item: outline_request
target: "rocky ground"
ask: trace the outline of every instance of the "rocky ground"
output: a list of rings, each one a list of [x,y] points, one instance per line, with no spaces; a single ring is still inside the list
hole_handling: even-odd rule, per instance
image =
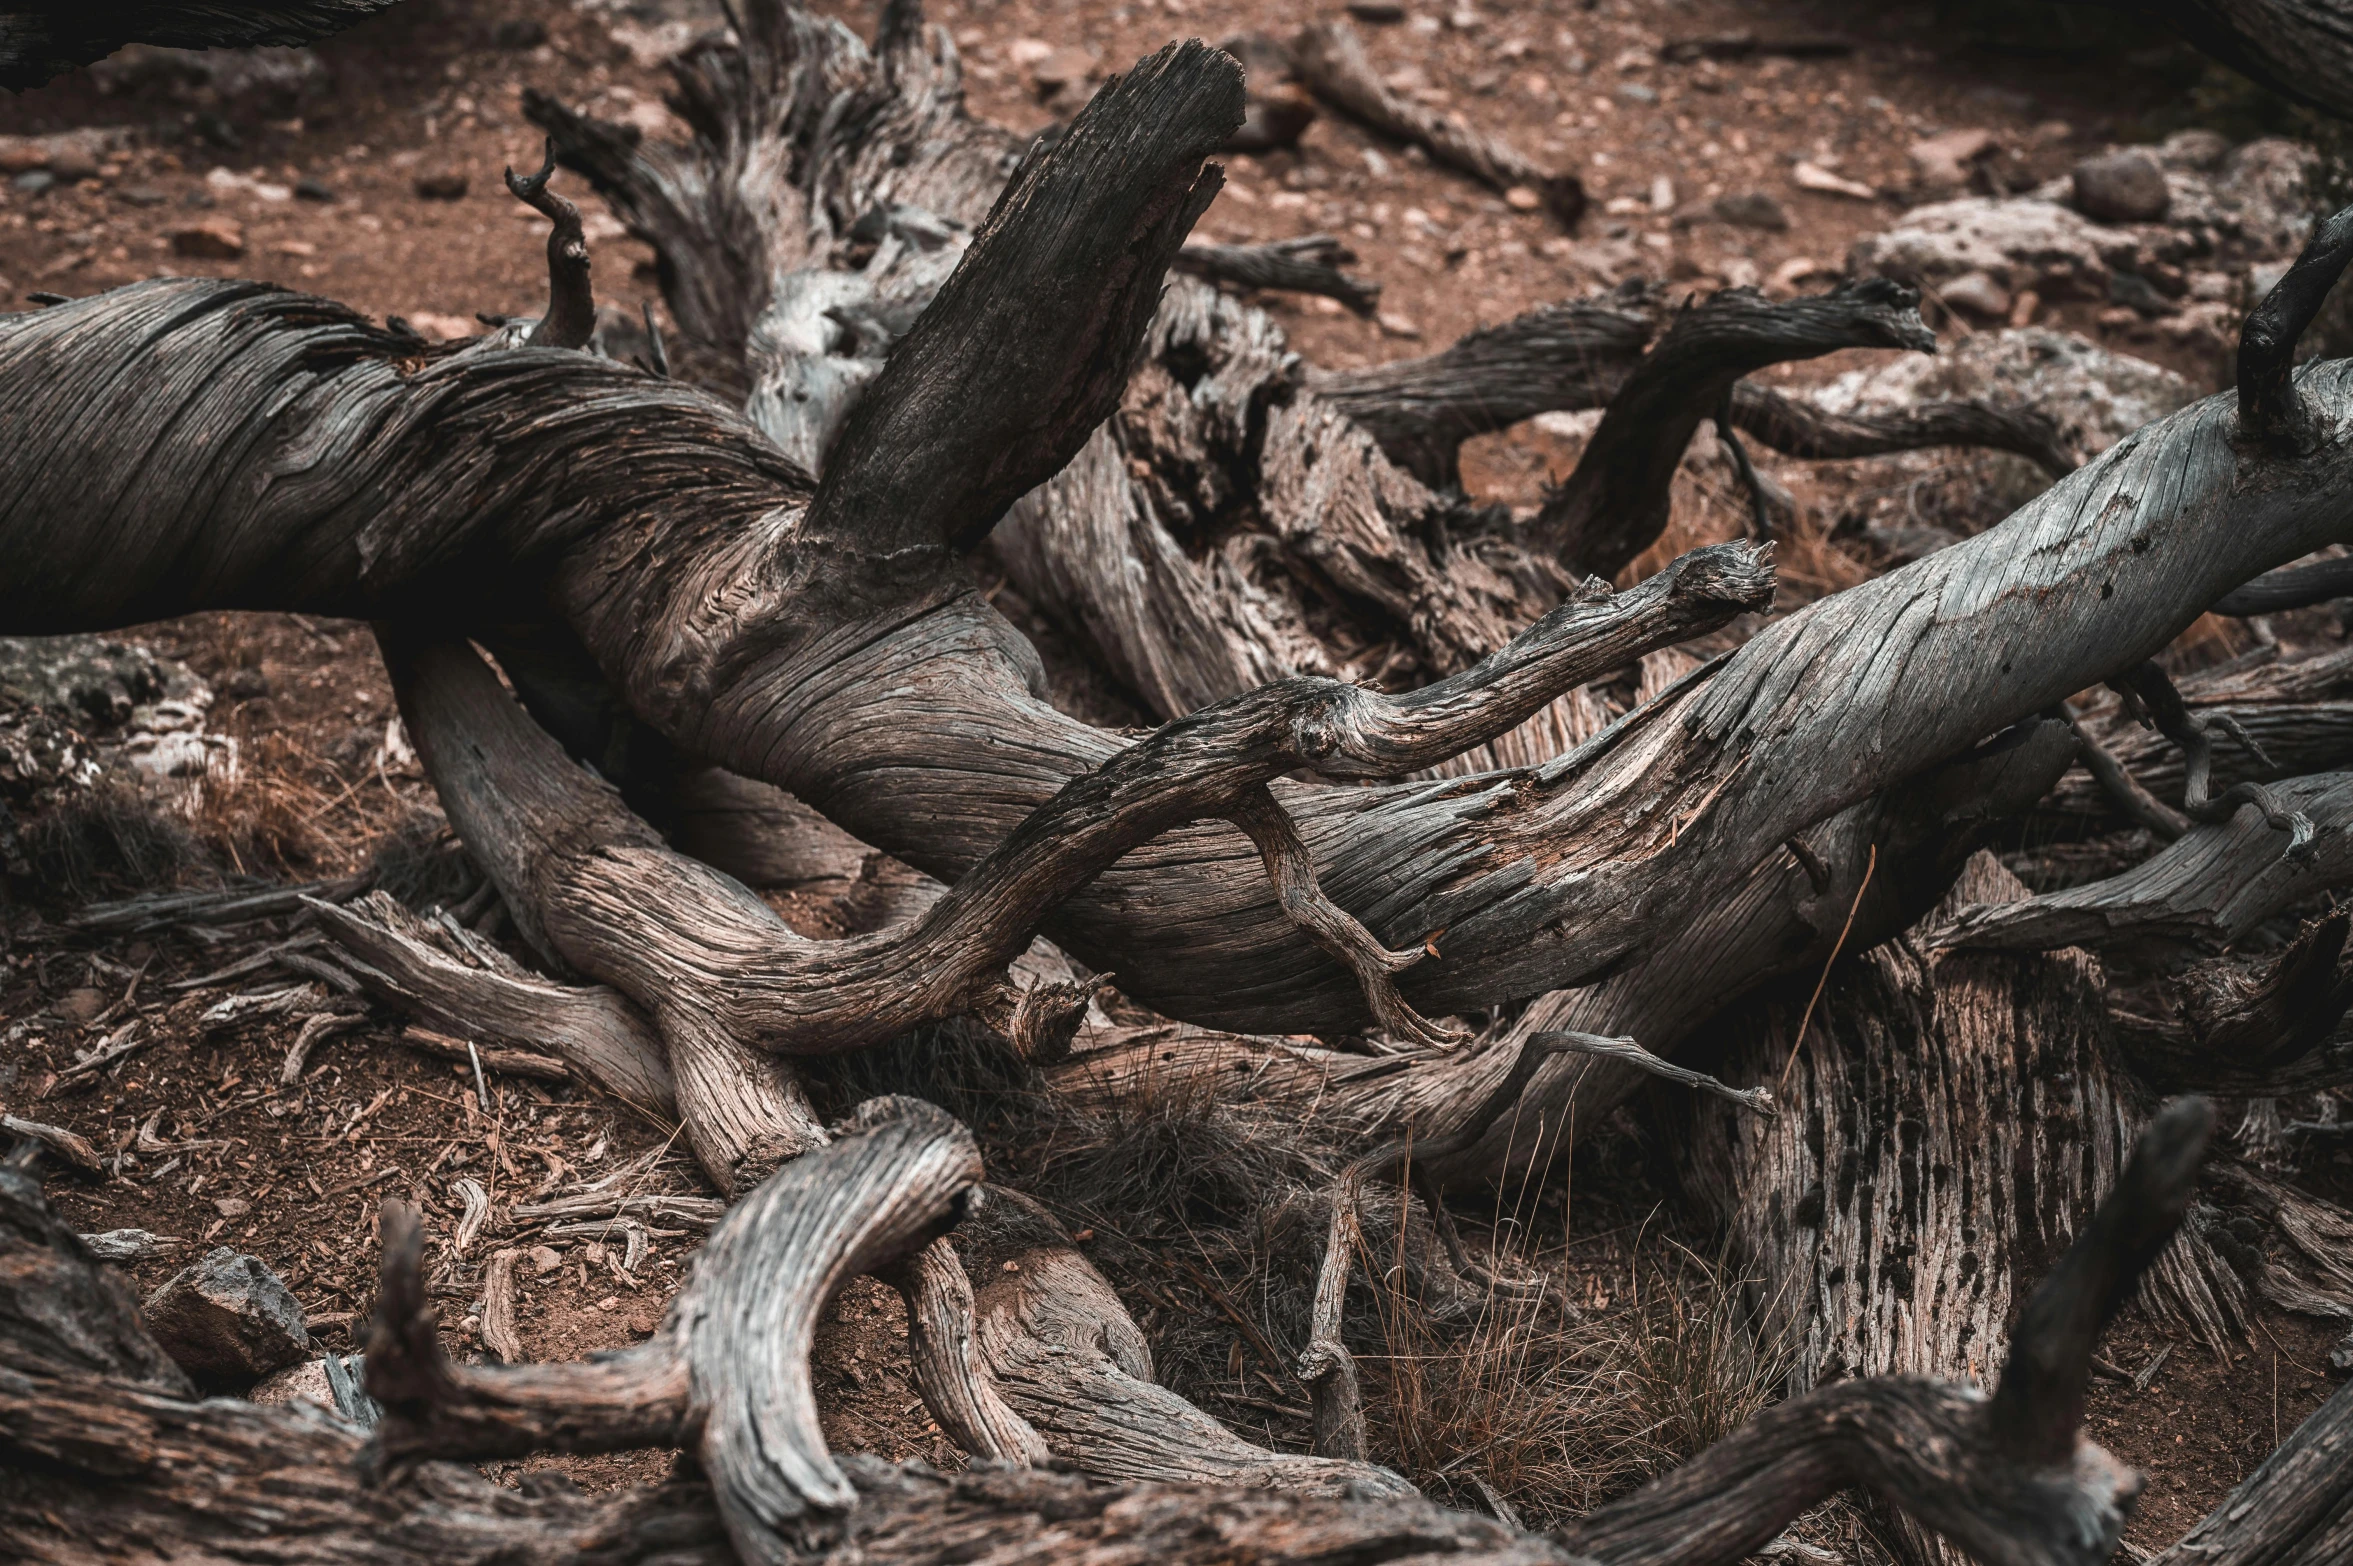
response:
[[[225,614],[64,643],[0,643],[0,1111],[77,1133],[93,1166],[60,1199],[85,1230],[121,1231],[124,1265],[158,1289],[219,1246],[259,1258],[274,1281],[232,1272],[206,1287],[256,1326],[223,1386],[278,1368],[325,1396],[317,1351],[350,1351],[372,1294],[373,1210],[384,1194],[417,1195],[446,1241],[434,1279],[454,1348],[562,1359],[644,1336],[698,1243],[691,1202],[587,1224],[559,1210],[582,1187],[692,1200],[702,1192],[671,1131],[569,1084],[454,1060],[302,968],[307,917],[290,901],[257,917],[116,903],[167,887],[381,887],[487,941],[501,940],[500,911],[448,839],[402,735],[364,626]],[[1489,189],[1329,110],[1288,147],[1237,154],[1201,234],[1228,242],[1333,233],[1383,291],[1371,313],[1289,295],[1265,300],[1309,360],[1336,369],[1424,352],[1539,303],[1627,283],[1790,293],[1877,271],[1921,284],[1944,341],[1937,358],[1846,355],[1773,373],[1842,410],[1969,396],[2043,406],[2085,455],[2222,383],[2240,315],[2293,253],[2309,208],[2307,149],[2272,134],[2284,122],[2167,47],[2034,59],[1978,49],[1949,13],[1720,0],[1455,5],[1347,6],[1390,89],[1503,136],[1539,165],[1582,177],[1592,208],[1572,231],[1515,191]],[[543,226],[498,179],[540,161],[518,99],[533,87],[659,136],[682,134],[661,100],[663,58],[720,16],[705,0],[415,0],[315,50],[210,58],[138,50],[0,105],[0,292],[16,307],[168,273],[258,277],[330,296],[444,339],[541,306]],[[2110,1352],[2133,1371],[2166,1352],[2147,1387],[2098,1386],[2094,1429],[2155,1474],[2134,1538],[2168,1543],[2328,1392],[2327,1333],[2283,1320],[2231,1367],[2130,1320]],[[1105,74],[1176,36],[1282,35],[1312,17],[1236,0],[933,4],[962,53],[974,110],[1026,131],[1067,118]],[[1791,597],[1829,591],[1991,523],[2044,481],[2019,459],[1935,453],[1841,464],[1764,463],[1793,504],[1782,566]],[[1596,1142],[1565,1212],[1555,1191],[1496,1224],[1596,1310],[1651,1333],[1636,1239],[1656,1198],[1632,1135]],[[836,1312],[818,1358],[835,1440],[890,1456],[950,1456],[904,1377],[896,1296],[862,1283]],[[1155,1334],[1187,1332],[1194,1394],[1261,1440],[1299,1442],[1298,1390],[1241,1332],[1209,1356],[1191,1318],[1217,1319],[1214,1287],[1167,1273],[1138,1314]],[[1593,418],[1554,414],[1473,444],[1464,478],[1482,499],[1525,508],[1573,464]],[[1658,557],[1740,529],[1747,504],[1704,430]],[[600,301],[623,313],[661,307],[650,254],[584,196]],[[513,1251],[513,1338],[481,1313],[483,1263]],[[590,1485],[658,1472],[666,1454],[564,1465]],[[2211,618],[2191,633],[2191,656],[2225,656],[2261,633]],[[1385,1383],[1391,1458],[1412,1457],[1401,1381]],[[1622,1453],[1592,1462],[1585,1505],[1641,1468]],[[1502,1486],[1559,1482],[1560,1464],[1513,1479],[1498,1456],[1476,1465]],[[1819,1535],[1851,1556],[1873,1551],[1851,1516]]]

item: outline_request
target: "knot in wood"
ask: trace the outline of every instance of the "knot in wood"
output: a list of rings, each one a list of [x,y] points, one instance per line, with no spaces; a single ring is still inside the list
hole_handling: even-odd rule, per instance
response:
[[[1290,724],[1294,753],[1305,761],[1318,761],[1330,757],[1342,747],[1350,722],[1350,709],[1363,698],[1356,688],[1332,682],[1325,690],[1310,692]]]

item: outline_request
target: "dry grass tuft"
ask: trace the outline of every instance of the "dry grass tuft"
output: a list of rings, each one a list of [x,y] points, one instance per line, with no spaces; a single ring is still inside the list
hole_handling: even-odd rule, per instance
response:
[[[1533,1305],[1494,1304],[1465,1330],[1445,1330],[1411,1301],[1379,1289],[1387,1354],[1366,1361],[1373,1387],[1367,1415],[1386,1457],[1429,1492],[1475,1509],[1482,1480],[1531,1526],[1548,1526],[1580,1514],[1687,1460],[1746,1422],[1772,1400],[1789,1366],[1786,1351],[1757,1342],[1740,1281],[1682,1246],[1666,1240],[1647,1252],[1639,1246],[1622,1294],[1601,1310],[1570,1320]],[[1558,1259],[1546,1270],[1564,1282]]]
[[[1436,1497],[1476,1511],[1484,1482],[1534,1528],[1552,1525],[1622,1494],[1736,1429],[1776,1396],[1789,1355],[1756,1341],[1749,1282],[1653,1230],[1532,1253],[1524,1242],[1496,1244],[1490,1258],[1507,1275],[1540,1270],[1581,1307],[1576,1316],[1479,1292],[1470,1301],[1422,1296],[1431,1241],[1427,1219],[1408,1215],[1394,1186],[1368,1192],[1345,1331],[1363,1372],[1374,1453]],[[1342,1127],[1272,1111],[1203,1074],[1139,1074],[1122,1093],[1084,1101],[1040,1091],[1028,1069],[981,1027],[959,1022],[917,1031],[887,1047],[813,1068],[821,1103],[844,1106],[874,1092],[913,1091],[964,1117],[982,1136],[991,1177],[1037,1196],[1075,1232],[1151,1338],[1159,1378],[1253,1439],[1294,1451],[1307,1446],[1306,1397],[1293,1368],[1305,1343],[1330,1191],[1349,1144]],[[1579,1186],[1611,1211],[1648,1210],[1657,1198],[1645,1187],[1608,1198]],[[1631,1163],[1621,1148],[1605,1161],[1622,1171]],[[1496,1229],[1523,1232],[1508,1214]]]
[[[21,824],[20,839],[35,891],[69,902],[86,902],[104,895],[171,887],[211,869],[210,858],[186,824],[162,810],[144,793],[110,782],[72,795]]]
[[[340,763],[314,753],[289,733],[273,731],[250,738],[235,775],[209,777],[194,816],[195,828],[237,872],[294,877],[349,869],[366,857],[352,852],[352,845],[374,843],[406,829],[418,810],[364,754]]]

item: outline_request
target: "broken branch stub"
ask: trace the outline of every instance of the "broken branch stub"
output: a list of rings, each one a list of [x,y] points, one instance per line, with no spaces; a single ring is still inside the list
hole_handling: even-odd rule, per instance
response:
[[[591,261],[578,208],[548,187],[557,162],[553,137],[549,137],[543,166],[532,176],[517,176],[511,167],[503,171],[506,185],[511,194],[551,220],[547,251],[549,274],[549,300],[546,310],[525,341],[524,347],[584,349],[595,332],[596,314],[590,275]]]
[[[887,366],[851,414],[831,452],[806,526],[878,555],[906,548],[970,548],[1025,493],[1057,472],[1118,402],[1165,276],[1185,236],[1221,186],[1222,173],[1201,163],[1243,120],[1242,74],[1232,58],[1195,40],[1171,45],[1104,86],[1051,147],[1027,161],[1006,187],[954,273],[892,352]]]
[[[2242,328],[2236,366],[2240,434],[2246,441],[2296,455],[2311,452],[2326,436],[2326,415],[2306,398],[2295,384],[2296,345],[2353,256],[2353,207],[2320,220],[2300,257],[2248,316]]]

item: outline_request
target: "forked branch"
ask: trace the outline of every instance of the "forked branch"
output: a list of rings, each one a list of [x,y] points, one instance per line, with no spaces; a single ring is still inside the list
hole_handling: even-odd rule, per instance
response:
[[[591,261],[578,208],[548,187],[557,162],[553,137],[547,139],[545,162],[536,174],[518,177],[510,166],[504,172],[505,185],[514,196],[551,220],[547,251],[549,274],[549,300],[546,310],[525,341],[525,346],[576,349],[586,348],[597,325],[590,275]]]
[[[1576,569],[1611,578],[1659,536],[1667,521],[1673,476],[1701,419],[1717,411],[1740,378],[1766,366],[1860,346],[1934,351],[1935,338],[1918,315],[1916,291],[1886,279],[1844,284],[1823,296],[1774,303],[1752,290],[1729,289],[1681,312],[1616,393],[1575,471],[1540,511],[1532,526],[1536,537]]]
[[[2249,315],[2243,327],[2237,358],[2237,385],[2241,438],[2287,453],[2302,454],[2315,450],[2326,434],[2326,420],[2293,383],[2296,346],[2353,256],[2353,208],[2320,220],[2298,260]]]

